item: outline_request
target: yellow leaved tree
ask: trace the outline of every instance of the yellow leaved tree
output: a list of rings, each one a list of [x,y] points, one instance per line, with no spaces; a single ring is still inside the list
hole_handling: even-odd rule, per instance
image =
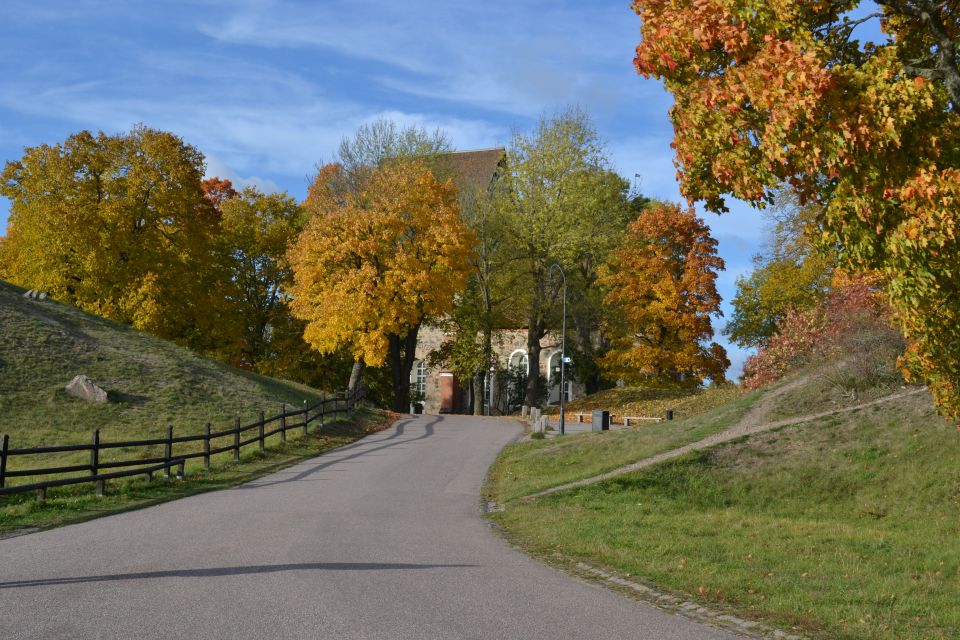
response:
[[[219,215],[204,195],[201,183],[205,163],[201,153],[172,134],[138,126],[128,133],[117,135],[77,133],[60,144],[27,148],[21,160],[7,163],[0,181],[0,194],[11,200],[8,234],[2,245],[2,274],[18,285],[50,292],[53,297],[88,311],[191,346],[207,341],[217,315],[211,312],[211,295],[221,277],[212,250]]]
[[[292,314],[306,322],[305,341],[322,353],[332,353],[344,347],[373,367],[388,363],[391,368],[394,410],[404,411],[409,403],[409,376],[414,361],[418,332],[424,321],[450,312],[455,295],[465,287],[472,255],[473,234],[461,220],[453,184],[439,182],[424,163],[417,161],[395,161],[371,170],[360,191],[342,188],[346,178],[340,165],[329,165],[321,169],[304,206],[312,216],[303,232],[291,246],[287,255],[294,274]]]

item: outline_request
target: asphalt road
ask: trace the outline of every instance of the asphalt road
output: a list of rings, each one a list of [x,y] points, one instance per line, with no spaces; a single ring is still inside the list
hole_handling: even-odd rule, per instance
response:
[[[417,416],[352,445],[243,486],[53,530],[0,541],[0,638],[77,638],[451,639],[465,638],[706,640],[732,637],[625,598],[599,586],[566,576],[508,547],[480,517],[479,490],[486,471],[499,449],[519,432],[518,423],[493,419]]]

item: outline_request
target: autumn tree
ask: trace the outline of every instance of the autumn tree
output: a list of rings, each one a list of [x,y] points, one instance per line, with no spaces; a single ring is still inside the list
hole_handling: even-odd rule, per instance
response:
[[[503,210],[508,212],[503,221],[517,270],[522,278],[518,281],[521,310],[517,325],[527,327],[527,350],[531,366],[527,377],[524,404],[539,405],[541,342],[550,330],[560,328],[560,282],[550,270],[553,263],[561,264],[570,279],[572,300],[583,300],[594,268],[602,263],[605,253],[619,241],[628,218],[624,182],[611,171],[606,149],[587,114],[579,109],[569,109],[552,117],[542,117],[532,135],[515,134],[508,151],[505,174],[500,182],[500,192],[504,201]],[[588,328],[585,332],[575,331],[577,337],[589,336]],[[586,328],[590,317],[580,314]],[[576,279],[582,270],[585,278]]]
[[[113,135],[79,132],[60,144],[27,148],[21,160],[6,163],[0,183],[0,194],[11,200],[8,235],[4,243],[4,263],[12,281],[28,288],[47,290],[55,298],[97,314],[191,346],[204,342],[217,323],[210,296],[219,277],[213,259],[213,242],[218,224],[217,215],[201,188],[205,160],[200,152],[174,135],[140,126],[125,134]]]
[[[442,182],[449,177],[439,166],[437,159],[452,148],[450,141],[442,130],[429,131],[422,127],[412,126],[400,126],[392,120],[382,118],[360,126],[354,135],[342,137],[334,162],[319,168],[304,204],[304,210],[308,215],[351,203],[363,206],[362,201],[369,190],[369,184],[378,169],[388,163],[416,161],[426,165]],[[348,386],[352,392],[362,383],[366,364],[361,358],[354,363]]]
[[[799,367],[815,366],[821,377],[848,396],[856,396],[859,391],[878,386],[902,384],[902,378],[893,366],[903,347],[902,337],[890,324],[890,309],[885,300],[883,276],[877,272],[849,274],[838,269],[833,273],[829,289],[823,298],[803,308],[792,307],[787,310],[776,331],[745,363],[743,381],[745,387],[753,389],[769,385]]]
[[[411,160],[385,163],[364,179],[362,191],[354,198],[339,198],[337,189],[345,178],[344,170],[336,165],[320,169],[321,183],[315,182],[311,192],[312,215],[305,229],[291,247],[288,255],[294,274],[292,312],[306,322],[305,340],[323,354],[346,348],[357,359],[376,367],[388,362],[393,382],[393,405],[396,411],[405,411],[409,403],[409,377],[414,362],[418,333],[424,321],[450,312],[455,294],[463,288],[470,269],[473,236],[461,220],[452,182],[440,183],[424,163]]]
[[[228,200],[239,195],[233,185],[231,180],[213,176],[202,181],[201,186],[205,196],[215,209],[219,212],[222,204]]]
[[[800,207],[788,192],[779,196],[775,206],[767,209],[765,217],[772,226],[762,251],[753,257],[754,270],[748,275],[737,278],[737,291],[732,301],[733,311],[731,319],[722,332],[741,347],[754,348],[765,345],[778,330],[789,310],[804,310],[821,302],[829,291],[837,261],[836,250],[832,247],[815,245],[811,240],[808,227],[815,223],[817,208],[812,206]]]
[[[960,52],[960,8],[957,3],[922,0],[807,2],[796,0],[665,2],[661,0],[635,0],[633,7],[642,19],[642,38],[634,63],[641,74],[662,78],[674,97],[675,146],[683,193],[692,200],[703,200],[710,210],[723,211],[727,194],[761,205],[785,182],[804,200],[820,204],[820,239],[840,246],[842,263],[852,270],[881,269],[889,281],[888,292],[899,323],[910,344],[902,363],[908,377],[927,382],[943,412],[960,419],[960,345],[955,332],[960,323],[960,238],[955,231],[960,227]],[[885,37],[880,43],[858,41],[856,28],[865,21],[877,21]],[[850,17],[853,9],[867,10],[863,17]]]
[[[297,201],[284,193],[266,194],[253,187],[248,187],[220,201],[221,225],[219,241],[228,276],[222,290],[230,311],[225,323],[229,329],[224,347],[228,360],[236,366],[265,373],[276,373],[272,364],[284,358],[279,350],[278,339],[303,328],[289,313],[287,288],[292,284],[292,271],[286,256],[287,247],[303,229],[303,216]]]
[[[629,227],[622,245],[611,253],[606,273],[601,282],[607,289],[605,301],[611,308],[606,328],[612,346],[600,362],[608,377],[639,385],[699,385],[707,378],[721,383],[729,362],[721,345],[707,342],[714,336],[710,317],[720,315],[720,298],[716,289],[717,271],[724,269],[724,262],[716,253],[716,243],[704,222],[691,209],[685,210],[678,206],[661,204],[644,211]]]

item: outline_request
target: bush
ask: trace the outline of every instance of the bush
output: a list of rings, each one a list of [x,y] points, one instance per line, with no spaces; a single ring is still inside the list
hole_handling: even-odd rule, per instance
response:
[[[882,298],[882,289],[875,278],[867,274],[851,277],[839,271],[834,277],[834,287],[823,302],[804,310],[789,309],[779,330],[744,366],[743,385],[751,389],[761,388],[780,379],[791,370],[816,362],[830,362],[820,375],[845,395],[852,396],[867,388],[902,380],[896,369],[896,360],[903,350],[905,343],[899,332],[891,326],[891,311]]]

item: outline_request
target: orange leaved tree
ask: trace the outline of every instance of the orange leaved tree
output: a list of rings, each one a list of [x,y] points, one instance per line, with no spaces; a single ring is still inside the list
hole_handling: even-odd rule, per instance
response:
[[[684,195],[716,211],[725,211],[724,197],[728,194],[762,206],[782,183],[788,183],[803,199],[823,206],[817,225],[821,240],[839,247],[841,263],[851,270],[879,269],[889,281],[888,292],[900,325],[910,344],[901,365],[908,377],[927,382],[943,412],[960,419],[960,267],[960,4],[933,0],[845,0],[814,2],[803,0],[634,0],[633,7],[642,19],[642,38],[634,62],[640,74],[662,78],[676,100],[672,110],[678,166]],[[878,24],[883,35],[880,42],[860,42],[858,27],[869,20]]]
[[[345,177],[337,164],[321,169],[305,205],[312,218],[289,250],[288,257],[294,273],[292,313],[306,322],[305,340],[323,354],[346,348],[357,358],[375,367],[389,362],[392,376],[394,409],[404,412],[409,404],[409,376],[414,361],[419,329],[425,320],[448,313],[453,307],[454,295],[464,288],[470,269],[473,235],[461,220],[453,183],[440,183],[426,165],[418,161],[391,162],[370,171],[361,191],[341,190]]]
[[[601,284],[608,289],[605,300],[609,308],[606,331],[612,347],[599,361],[608,378],[625,380],[628,384],[697,386],[707,378],[719,382],[724,380],[724,372],[730,364],[722,347],[709,341],[713,335],[711,316],[720,314],[720,299],[715,286],[717,271],[724,269],[724,262],[716,253],[716,243],[704,222],[690,209],[686,210],[676,205],[658,204],[644,211],[629,227],[622,245],[611,254]]]

